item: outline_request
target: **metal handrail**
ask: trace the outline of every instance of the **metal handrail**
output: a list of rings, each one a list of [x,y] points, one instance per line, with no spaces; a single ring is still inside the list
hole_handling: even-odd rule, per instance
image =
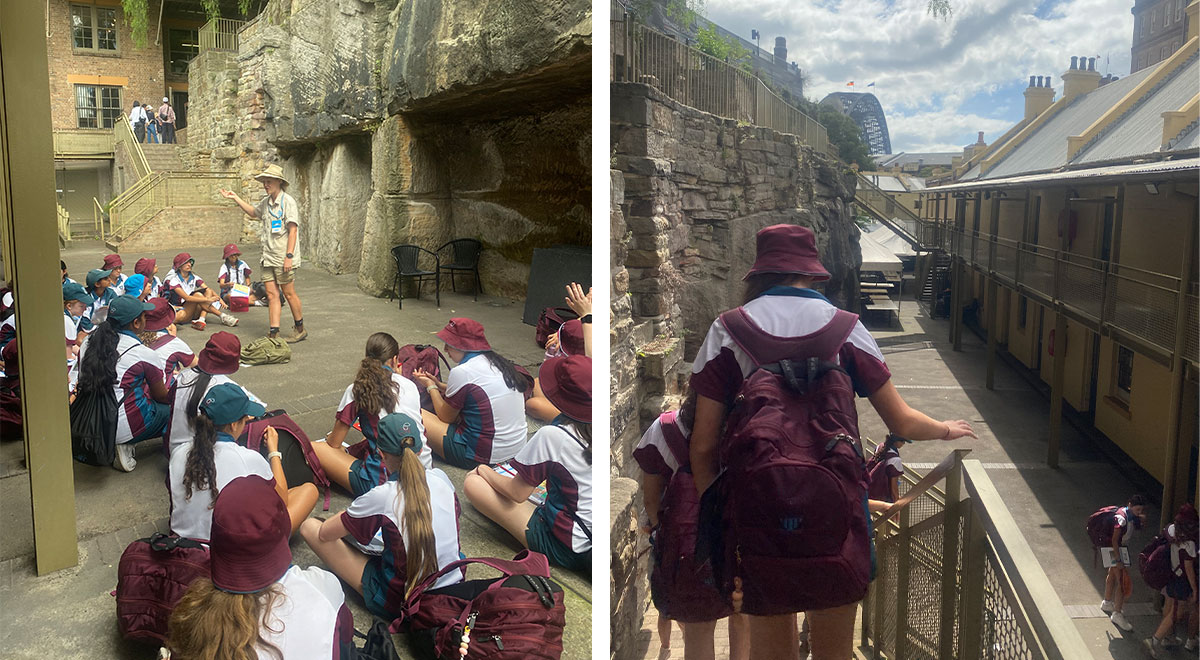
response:
[[[203,205],[217,200],[210,196],[203,198],[185,195],[181,198],[175,196],[171,182],[203,180],[211,180],[213,196],[217,187],[236,188],[240,183],[240,175],[235,172],[156,172],[142,180],[110,202],[110,224],[108,235],[118,237],[124,237],[137,230],[164,208],[183,205]]]
[[[239,31],[247,22],[232,19],[220,18],[213,18],[198,30],[199,46],[199,52],[217,51],[237,52],[239,45]]]
[[[68,211],[60,205],[56,205],[56,212],[59,237],[64,242],[69,242],[71,240],[70,220]]]
[[[102,240],[104,240],[105,236],[104,224],[103,219],[106,212],[102,205],[98,201],[94,196],[93,199],[93,210],[94,228],[97,236]]]
[[[152,171],[139,142],[125,115],[121,113],[118,117],[114,126],[114,153],[117,144],[124,143],[126,149],[129,154],[138,178],[141,179],[149,175]]]

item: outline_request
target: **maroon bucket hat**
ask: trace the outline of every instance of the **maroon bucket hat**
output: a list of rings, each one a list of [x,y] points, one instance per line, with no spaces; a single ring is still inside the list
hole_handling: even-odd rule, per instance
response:
[[[585,346],[582,326],[582,322],[577,319],[573,319],[563,324],[558,334],[560,349],[564,355],[585,355]]]
[[[134,269],[135,274],[141,274],[149,280],[153,278],[154,271],[156,264],[156,260],[152,258],[141,258],[136,263]]]
[[[118,268],[123,268],[123,261],[119,255],[115,253],[104,256],[103,262],[103,269],[110,270]]]
[[[186,262],[191,261],[194,263],[194,260],[189,253],[185,252],[175,255],[173,262],[173,268],[178,272],[179,268]]]
[[[287,571],[292,561],[292,555],[288,543],[291,527],[288,511],[271,482],[259,476],[248,476],[235,479],[221,489],[213,508],[210,541],[211,578],[214,585],[223,591],[242,594],[259,592],[278,581]]]
[[[485,337],[483,325],[473,319],[465,318],[452,318],[444,328],[435,335],[453,348],[464,351],[488,351],[492,350]]]
[[[590,358],[580,355],[554,357],[544,362],[539,370],[539,381],[542,391],[548,400],[566,416],[581,422],[590,423],[592,406],[592,362]]]
[[[757,234],[755,263],[743,279],[761,273],[784,273],[810,276],[817,281],[829,280],[830,275],[820,262],[813,232],[808,228],[796,225],[780,224],[763,228]]]
[[[145,331],[158,331],[163,330],[174,323],[176,312],[165,299],[160,297],[156,297],[149,301],[155,308],[145,314]]]
[[[223,252],[223,260],[227,260],[231,256],[236,254],[240,256],[241,252],[237,245],[233,243],[225,245]]]
[[[212,335],[199,355],[198,366],[202,372],[214,375],[226,375],[234,373],[238,370],[241,350],[240,340],[237,336],[229,332],[221,331]]]

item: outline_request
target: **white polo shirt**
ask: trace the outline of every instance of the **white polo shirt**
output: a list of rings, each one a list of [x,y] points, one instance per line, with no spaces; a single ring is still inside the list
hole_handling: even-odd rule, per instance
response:
[[[285,597],[276,599],[268,617],[267,625],[259,627],[259,633],[263,640],[279,649],[283,658],[302,660],[326,660],[333,657],[337,615],[344,602],[344,594],[341,583],[335,575],[319,567],[301,568],[293,564],[277,583]],[[257,647],[258,657],[263,660],[273,659],[277,657],[268,646],[261,644]]]
[[[535,485],[547,480],[547,499],[534,515],[541,515],[552,527],[555,537],[565,545],[569,543],[574,552],[581,553],[591,549],[591,540],[580,526],[577,518],[587,525],[590,533],[592,526],[592,484],[593,466],[587,462],[583,447],[570,435],[580,436],[572,424],[562,426],[550,425],[540,428],[510,463],[525,483]]]
[[[196,357],[191,348],[181,339],[163,331],[159,338],[149,345],[161,359],[160,365],[166,378],[168,387],[173,383],[176,372],[190,366]]]
[[[421,413],[421,403],[419,390],[413,382],[401,374],[392,372],[391,377],[397,389],[396,404],[391,411],[381,411],[375,420],[376,426],[360,424],[361,430],[368,439],[374,441],[376,437],[377,421],[390,414],[397,413],[406,414],[415,421],[420,437],[424,437],[424,430]],[[336,419],[351,427],[358,418],[358,409],[353,396],[353,383],[346,388],[337,410]],[[423,442],[419,457],[422,463],[427,470],[432,468],[432,451],[427,442]]]
[[[191,442],[193,438],[193,434],[187,422],[186,407],[193,393],[193,386],[201,374],[196,368],[185,369],[178,374],[170,389],[171,399],[171,409],[167,429],[167,438],[171,452],[181,444]],[[204,393],[206,393],[217,385],[225,383],[238,384],[226,375],[213,375]],[[247,389],[242,387],[248,398],[253,401],[265,406],[264,402]]]
[[[476,355],[453,367],[449,373],[445,398],[450,405],[462,412],[458,422],[460,434],[465,432],[468,439],[477,443],[475,450],[481,463],[497,464],[513,458],[525,443],[528,435],[524,395],[520,392],[508,387],[500,371],[483,355]]]
[[[169,462],[170,514],[170,530],[183,537],[207,541],[210,536],[213,508],[213,500],[208,489],[201,490],[193,489],[191,498],[187,498],[183,482],[187,459],[194,443],[188,442],[172,449]],[[220,434],[214,446],[214,462],[216,469],[216,484],[218,492],[234,479],[245,476],[258,475],[274,483],[274,479],[268,462],[259,453],[240,446],[225,434]]]

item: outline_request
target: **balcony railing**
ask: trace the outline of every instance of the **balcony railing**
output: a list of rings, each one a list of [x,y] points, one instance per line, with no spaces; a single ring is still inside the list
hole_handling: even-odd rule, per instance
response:
[[[916,472],[909,468],[901,478],[901,499],[914,498],[889,519],[876,522],[877,575],[862,609],[862,645],[871,648],[876,658],[999,658],[1078,660],[1092,657],[1010,512],[978,461],[962,459],[968,450],[956,450],[935,470],[918,481]],[[930,482],[945,483],[940,489]]]
[[[143,150],[126,117],[123,115],[118,118],[114,128],[113,136],[114,150],[116,145],[123,145],[132,163],[135,172],[139,180],[143,179],[149,175],[151,171]]]
[[[58,231],[60,243],[64,245],[71,240],[70,220],[68,211],[60,205],[56,205],[56,211]]]
[[[113,154],[114,135],[112,130],[81,129],[61,130],[53,130],[53,143],[54,155],[55,159],[72,158],[112,158]]]
[[[160,211],[171,206],[201,206],[225,204],[217,192],[219,188],[237,189],[240,185],[239,175],[234,172],[167,172],[159,171],[141,179],[111,202],[109,208],[110,225],[107,233],[116,241],[124,239],[154,217]]]
[[[199,52],[203,53],[207,51],[218,51],[237,52],[239,45],[238,33],[245,22],[236,20],[221,18],[214,18],[201,27],[198,33],[199,41]]]
[[[611,74],[614,81],[645,83],[683,104],[718,116],[798,136],[803,142],[816,150],[836,156],[836,148],[829,143],[825,127],[774,93],[757,76],[704,53],[660,32],[629,21],[612,21]]]
[[[1000,281],[1050,305],[1062,303],[1071,315],[1100,329],[1114,329],[1169,358],[1173,356],[1176,345],[1177,316],[1180,312],[1181,296],[1185,296],[1183,312],[1188,315],[1183,327],[1184,337],[1182,357],[1196,364],[1200,333],[1198,329],[1196,294],[1179,277],[997,237],[980,232],[952,230],[950,240],[951,251],[967,265],[994,276]]]
[[[920,217],[890,194],[877,186],[866,176],[858,173],[855,202],[871,215],[894,231],[916,249],[928,251],[942,246],[942,233],[943,225]]]

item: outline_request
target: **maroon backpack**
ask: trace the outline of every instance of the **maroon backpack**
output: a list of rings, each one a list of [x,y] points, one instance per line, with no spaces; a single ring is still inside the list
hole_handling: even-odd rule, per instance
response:
[[[331,484],[305,432],[282,410],[274,410],[266,413],[263,418],[248,423],[243,434],[238,438],[238,442],[253,451],[266,455],[265,431],[268,426],[275,428],[279,436],[279,449],[282,455],[281,462],[289,488],[310,482],[324,491],[324,499],[323,510],[328,511],[330,506],[330,490]]]
[[[542,312],[535,327],[535,341],[538,346],[544,349],[551,334],[559,332],[562,325],[567,321],[579,318],[578,314],[568,307],[547,307]]]
[[[1089,516],[1086,525],[1086,529],[1088,537],[1096,548],[1111,547],[1115,525],[1115,517],[1120,508],[1116,506],[1107,506],[1098,510]]]
[[[400,362],[401,375],[416,382],[413,376],[414,369],[420,368],[431,374],[436,378],[441,379],[441,370],[439,362],[446,365],[447,372],[451,366],[441,351],[431,345],[408,344],[401,347],[397,356]],[[422,409],[433,411],[432,403],[428,392],[418,385],[420,392]]]
[[[153,644],[164,644],[167,638],[168,622],[172,610],[195,579],[210,576],[208,549],[198,541],[157,532],[152,537],[136,540],[125,549],[119,562],[116,595],[118,629],[123,638]]]
[[[530,659],[557,660],[563,651],[562,638],[565,616],[564,594],[560,586],[550,580],[549,563],[544,555],[523,549],[510,561],[486,558],[457,560],[429,576],[410,593],[402,609],[402,614],[389,627],[393,633],[407,631],[419,658],[431,660],[521,660]],[[473,563],[492,567],[501,573],[502,577],[469,580],[437,589],[429,589],[442,575],[460,570]],[[459,654],[464,630],[469,627],[469,643],[465,654]]]
[[[884,449],[882,445],[866,465],[866,481],[868,485],[868,498],[876,500],[892,502],[891,483],[886,470],[887,462],[893,455],[898,456],[898,452],[892,448]]]
[[[714,583],[711,564],[697,559],[695,551],[697,541],[700,503],[689,465],[688,442],[676,422],[677,411],[670,411],[659,416],[661,427],[669,449],[680,467],[669,480],[661,498],[657,526],[652,537],[654,549],[650,579],[651,597],[661,616],[686,623],[711,621],[728,616],[733,610]]]
[[[733,577],[742,578],[743,614],[775,615],[835,607],[861,601],[873,574],[873,551],[867,518],[865,474],[851,377],[835,361],[858,316],[838,310],[829,324],[814,333],[798,338],[774,337],[757,326],[741,307],[721,314],[721,322],[733,340],[757,366],[744,382],[734,399],[719,452],[724,469],[723,546],[719,579],[725,593],[732,593]]]
[[[1156,591],[1160,590],[1167,586],[1174,574],[1172,569],[1170,556],[1171,546],[1166,528],[1150,541],[1139,554],[1138,559],[1140,572],[1147,586]]]

